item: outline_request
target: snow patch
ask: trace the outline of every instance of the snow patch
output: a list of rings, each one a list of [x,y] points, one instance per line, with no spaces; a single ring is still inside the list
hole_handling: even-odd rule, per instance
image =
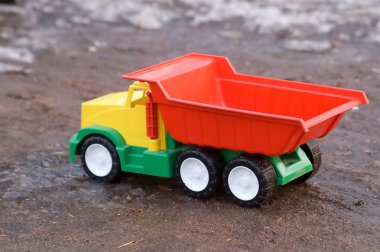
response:
[[[319,53],[328,51],[332,49],[333,48],[333,44],[329,41],[321,41],[301,40],[291,40],[285,42],[285,48],[290,50],[304,52],[312,52]]]
[[[177,15],[172,11],[167,10],[154,2],[136,1],[114,0],[111,1],[107,0],[94,0],[90,1],[70,0],[80,8],[88,12],[90,17],[97,20],[109,22],[116,22],[122,20],[127,21],[138,27],[148,29],[157,29],[161,28],[163,24],[172,20]]]
[[[0,59],[7,60],[16,61],[24,63],[33,63],[35,58],[33,53],[28,49],[24,48],[4,47],[0,47]]]
[[[4,63],[0,62],[0,73],[20,73],[29,74],[31,73],[31,69],[23,67],[23,66],[16,65],[12,64]]]

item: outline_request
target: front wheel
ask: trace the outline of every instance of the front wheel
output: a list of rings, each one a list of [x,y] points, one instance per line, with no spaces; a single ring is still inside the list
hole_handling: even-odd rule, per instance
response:
[[[277,179],[275,171],[270,162],[263,156],[245,154],[229,162],[225,168],[223,175],[223,185],[226,192],[232,199],[234,203],[244,207],[258,207],[262,201],[271,196],[277,185]]]
[[[81,148],[81,156],[82,166],[86,174],[91,178],[98,181],[107,182],[114,182],[119,180],[121,175],[120,163],[118,155],[116,151],[115,147],[111,141],[104,137],[99,135],[91,136],[85,140]]]

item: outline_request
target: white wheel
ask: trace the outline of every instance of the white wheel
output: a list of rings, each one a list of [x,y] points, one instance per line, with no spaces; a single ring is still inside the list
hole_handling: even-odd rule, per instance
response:
[[[259,182],[254,172],[250,169],[246,167],[242,166],[237,166],[231,170],[228,176],[228,185],[233,195],[239,199],[244,201],[248,201],[254,199],[258,193],[259,189]]]
[[[244,154],[232,160],[227,164],[223,173],[223,185],[226,192],[230,196],[234,203],[238,204],[244,207],[258,207],[261,203],[264,200],[271,196],[277,185],[277,176],[272,164],[268,161],[267,157],[260,155]]]
[[[204,190],[207,186],[209,182],[209,172],[207,168],[203,162],[198,159],[194,158],[186,158],[182,163],[180,167],[180,175],[181,179],[187,188],[188,188],[192,191],[197,192]]]
[[[105,182],[116,182],[120,180],[121,176],[121,170],[119,157],[114,144],[110,140],[103,136],[99,135],[94,135],[89,137],[82,143],[81,150],[81,156],[82,166],[85,173],[91,178],[98,181]]]
[[[112,158],[111,154],[105,146],[95,143],[97,144],[92,144],[86,149],[85,154],[85,162],[89,171],[93,174],[98,177],[105,177],[111,172],[113,164]]]
[[[224,161],[219,152],[213,149],[204,147],[199,147],[197,148],[191,147],[183,152],[178,157],[175,166],[175,173],[180,185],[188,196],[198,199],[205,199],[212,195],[217,189],[221,181],[221,172],[224,165]]]

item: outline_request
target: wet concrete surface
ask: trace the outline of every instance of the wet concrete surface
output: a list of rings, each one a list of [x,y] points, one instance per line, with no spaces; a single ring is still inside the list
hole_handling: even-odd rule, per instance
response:
[[[86,5],[78,6],[76,1],[40,1],[22,2],[17,6],[0,7],[0,47],[27,50],[33,54],[32,63],[4,56],[0,62],[20,67],[0,74],[0,249],[8,251],[125,250],[256,251],[288,250],[295,251],[380,251],[380,155],[379,150],[380,98],[380,46],[375,35],[380,23],[380,16],[371,5],[374,1],[364,1],[352,21],[325,18],[330,27],[314,25],[315,33],[293,21],[282,29],[273,29],[278,23],[257,23],[257,13],[244,20],[236,9],[233,15],[216,16],[212,13],[227,13],[221,6],[195,6],[185,2],[163,1],[157,6],[131,1],[137,5],[124,8],[141,8],[149,5],[154,11],[166,13],[170,18],[149,19],[150,24],[140,25],[140,17],[135,15],[133,21],[123,16],[110,21],[102,20]],[[209,200],[201,201],[190,199],[181,192],[176,181],[126,173],[119,184],[103,184],[92,181],[84,175],[79,166],[73,166],[68,163],[67,146],[69,137],[78,130],[80,122],[80,102],[113,91],[127,90],[129,82],[118,78],[125,73],[192,51],[228,56],[238,71],[251,74],[318,83],[334,86],[365,90],[371,103],[348,112],[337,128],[325,138],[319,140],[323,155],[323,163],[320,173],[305,184],[280,187],[274,197],[258,209],[246,209],[232,204],[222,191]],[[326,17],[334,8],[325,3],[318,6]],[[297,10],[307,13],[309,9],[290,1]],[[266,14],[271,13],[266,7],[280,6],[272,1],[270,6],[260,3]],[[370,21],[362,21],[361,15],[368,17]],[[256,6],[257,2],[241,1]],[[349,5],[351,1],[341,1]]]

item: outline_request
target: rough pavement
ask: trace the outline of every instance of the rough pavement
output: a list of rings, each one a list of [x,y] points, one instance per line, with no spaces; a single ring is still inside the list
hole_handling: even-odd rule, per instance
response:
[[[18,6],[0,4],[0,154],[0,248],[7,251],[126,250],[179,250],[244,251],[251,250],[376,251],[380,251],[380,156],[379,152],[380,96],[380,7],[375,1],[339,1],[333,5],[327,1],[233,1],[219,0],[209,4],[202,1],[177,1],[161,0],[151,4],[147,1],[87,1],[37,1],[20,1]],[[348,112],[335,130],[327,137],[319,140],[323,155],[323,165],[319,174],[303,185],[288,185],[279,189],[273,198],[258,209],[247,209],[231,204],[222,192],[209,200],[201,201],[190,199],[181,192],[175,181],[145,176],[126,174],[119,184],[103,184],[90,181],[78,167],[68,164],[67,145],[69,137],[78,130],[80,121],[80,102],[110,92],[128,89],[129,82],[118,78],[124,73],[193,51],[228,56],[239,72],[366,90],[370,104]]]

